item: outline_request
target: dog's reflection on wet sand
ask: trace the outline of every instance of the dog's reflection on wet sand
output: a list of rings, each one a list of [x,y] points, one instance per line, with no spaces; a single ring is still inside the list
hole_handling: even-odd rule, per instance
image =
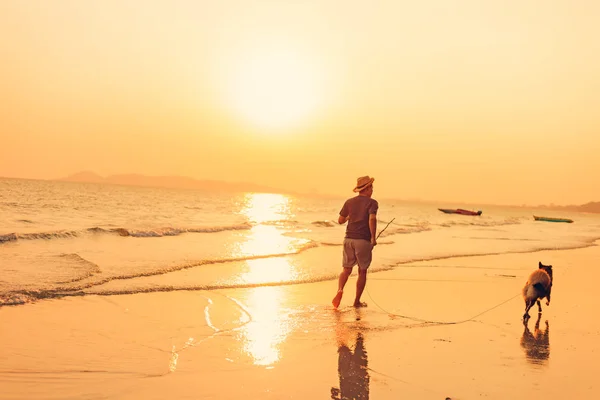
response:
[[[539,328],[541,317],[541,313],[539,313],[537,321],[536,321],[533,333],[529,330],[528,321],[524,321],[524,331],[520,342],[521,346],[525,351],[527,361],[536,365],[543,365],[547,363],[550,355],[549,330],[549,324],[547,320],[545,322],[545,327],[543,331]]]

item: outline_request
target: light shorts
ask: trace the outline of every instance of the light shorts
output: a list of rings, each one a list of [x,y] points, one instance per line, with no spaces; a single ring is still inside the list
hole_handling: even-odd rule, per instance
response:
[[[373,247],[370,241],[362,239],[355,239],[345,238],[343,245],[343,268],[351,268],[358,264],[360,270],[364,270],[368,269],[372,260],[372,251]]]

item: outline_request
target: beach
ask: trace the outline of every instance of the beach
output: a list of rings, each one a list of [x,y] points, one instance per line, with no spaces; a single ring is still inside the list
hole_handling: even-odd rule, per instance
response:
[[[595,398],[599,392],[594,367],[600,347],[600,325],[594,317],[599,301],[593,294],[599,276],[596,267],[600,261],[600,249],[597,245],[580,249],[452,258],[409,263],[393,270],[370,274],[364,299],[369,307],[358,309],[350,308],[356,275],[350,279],[339,312],[329,305],[336,283],[332,281],[283,286],[63,298],[0,309],[1,328],[2,399],[181,398],[223,399],[246,398],[361,398],[384,399],[411,398],[425,399],[520,398]],[[524,305],[519,293],[529,273],[536,268],[539,261],[555,266],[552,302],[539,317],[535,306],[526,329],[521,321]]]
[[[340,199],[257,193],[211,193],[203,191],[0,179],[0,342],[0,399],[235,399],[302,399],[325,398],[388,399],[557,398],[592,398],[599,392],[594,377],[600,327],[593,317],[598,301],[593,294],[598,276],[600,218],[594,214],[572,212],[558,215],[547,210],[497,206],[473,206],[485,211],[479,216],[450,215],[440,212],[436,204],[381,199],[378,215],[379,237],[363,298],[369,307],[352,308],[357,271],[349,280],[339,311],[330,304],[336,291],[345,226],[334,223],[342,203]],[[535,305],[526,328],[521,321],[525,307],[520,291],[540,261],[554,266],[552,301],[539,318]],[[531,215],[567,216],[576,222],[563,224],[535,221]]]

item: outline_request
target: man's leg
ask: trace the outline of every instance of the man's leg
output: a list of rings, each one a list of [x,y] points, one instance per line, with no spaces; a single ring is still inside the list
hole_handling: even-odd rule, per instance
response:
[[[366,304],[360,302],[361,297],[366,285],[367,271],[371,263],[372,259],[372,251],[373,247],[370,241],[362,240],[357,243],[356,247],[357,251],[356,253],[358,266],[359,267],[357,284],[356,289],[356,295],[354,303],[354,306],[357,307],[365,306]]]
[[[356,295],[354,303],[354,307],[359,307],[363,305],[360,301],[363,292],[366,285],[367,273],[367,269],[363,269],[359,268],[358,272],[358,276],[356,290]]]
[[[343,294],[343,290],[346,283],[352,271],[352,268],[343,268],[343,269],[339,276],[338,285],[338,291],[332,302],[333,306],[337,309],[341,301]]]

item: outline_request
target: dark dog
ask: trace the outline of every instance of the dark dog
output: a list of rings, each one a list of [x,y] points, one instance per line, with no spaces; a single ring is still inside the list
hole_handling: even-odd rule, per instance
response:
[[[529,312],[530,308],[537,302],[540,314],[542,311],[540,300],[545,297],[547,298],[546,305],[549,305],[550,301],[551,290],[553,282],[552,267],[551,265],[546,266],[539,262],[539,268],[530,275],[526,284],[523,290],[523,297],[526,305],[525,312],[522,319],[527,319],[530,317]]]

